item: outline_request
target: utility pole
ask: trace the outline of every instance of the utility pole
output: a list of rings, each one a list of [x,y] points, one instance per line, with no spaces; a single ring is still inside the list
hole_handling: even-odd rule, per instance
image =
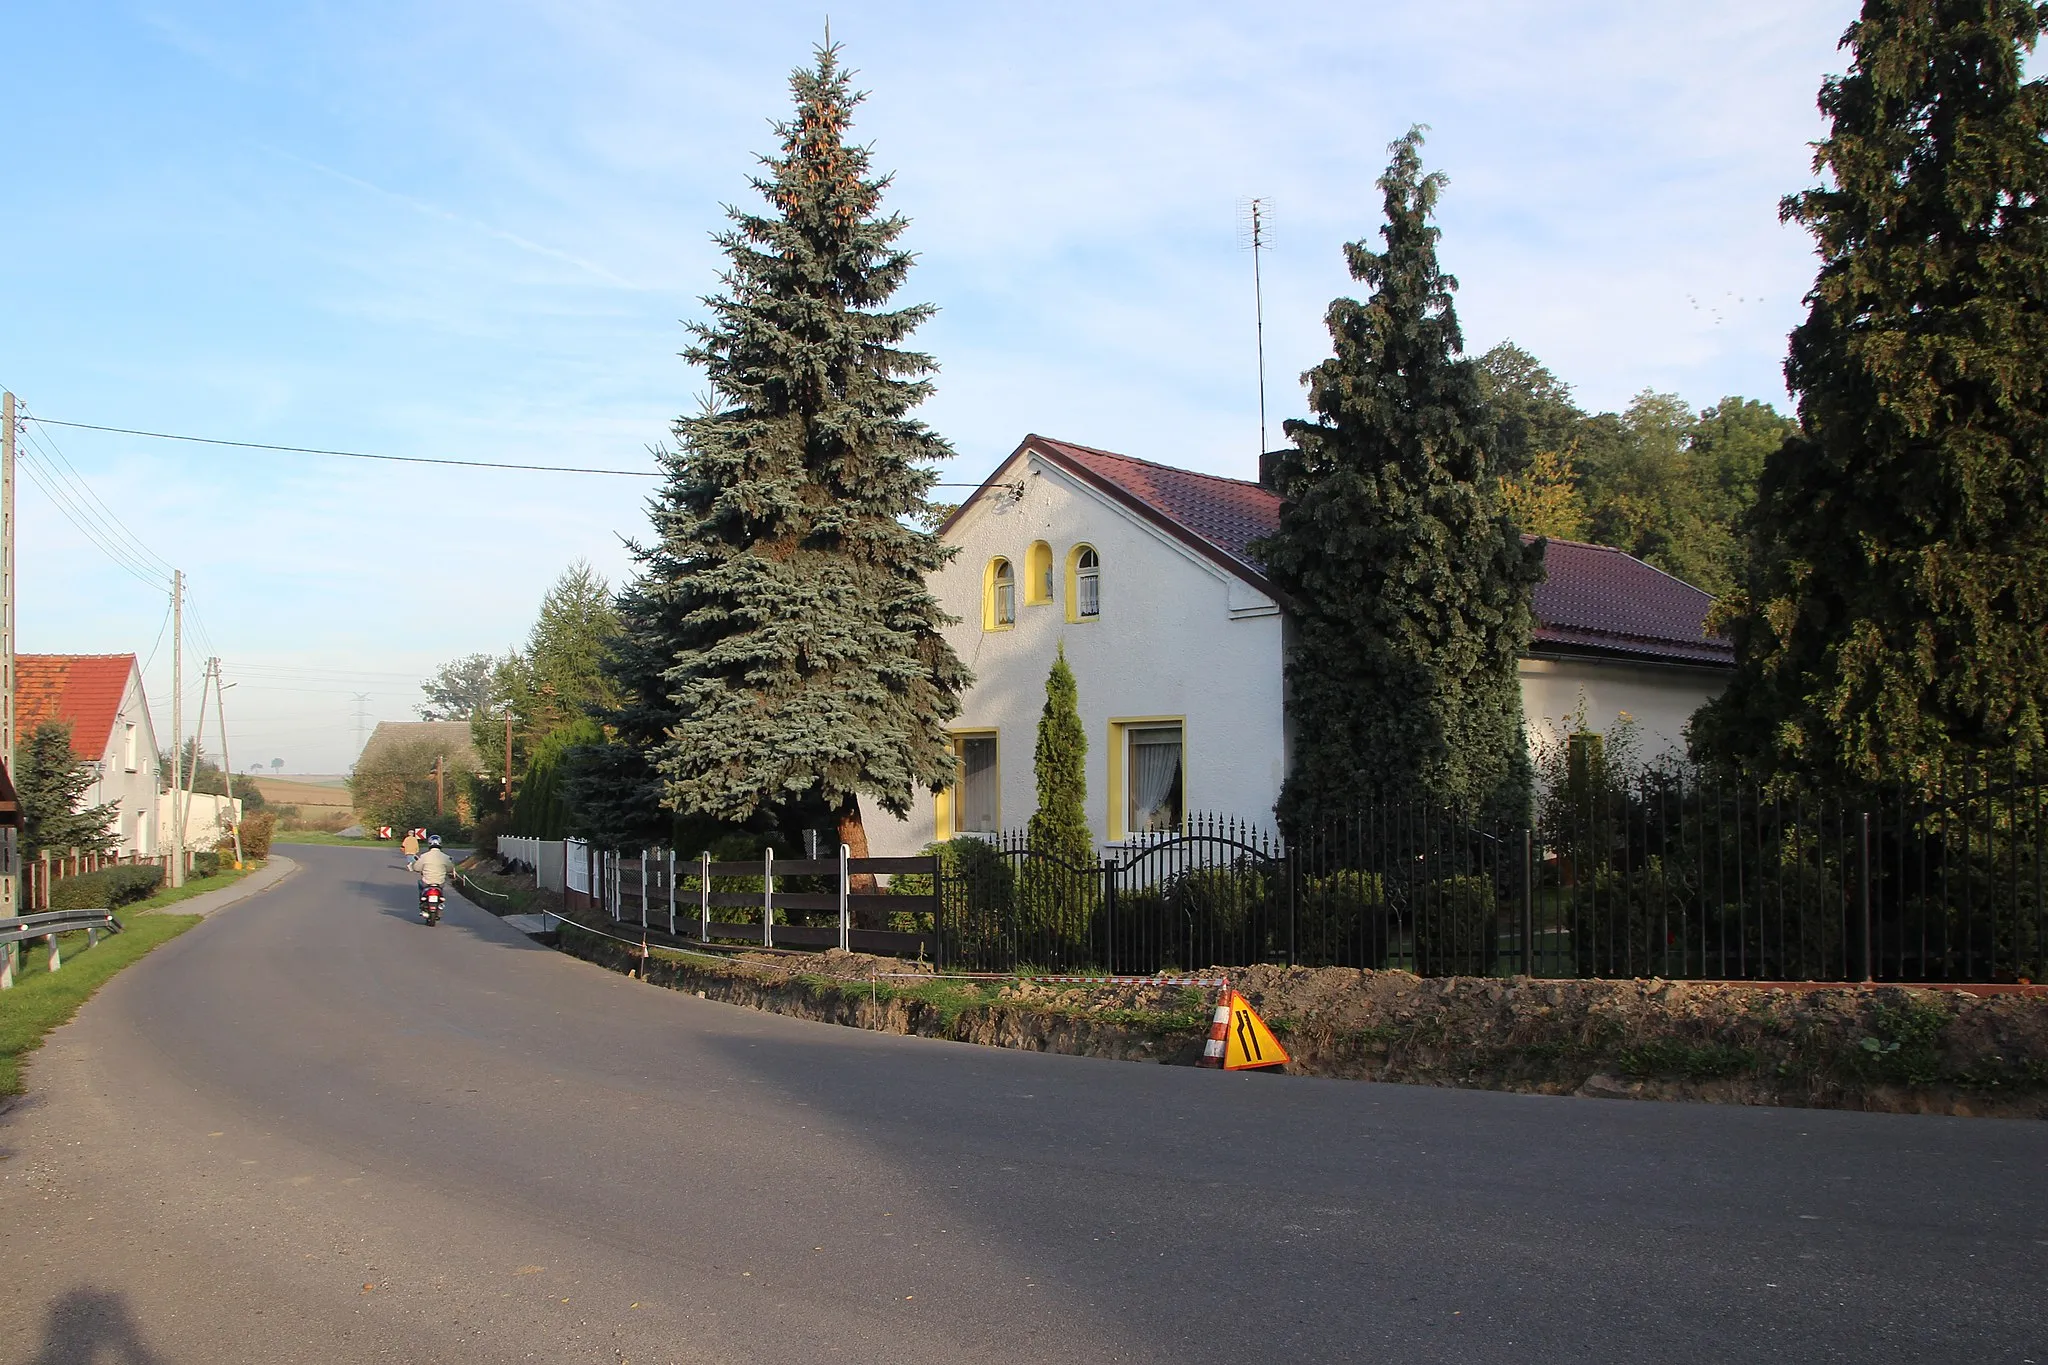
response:
[[[6,780],[11,789],[15,765],[15,397],[11,391],[0,394],[0,757],[4,757]],[[0,828],[0,917],[14,917],[17,912],[19,818],[18,800],[11,822]],[[11,955],[15,950],[9,944],[3,950]]]
[[[169,882],[172,887],[183,886],[185,878],[186,803],[183,791],[184,777],[182,719],[182,621],[183,575],[181,570],[174,570],[173,589],[173,651],[171,693],[173,741],[172,834],[172,861]]]
[[[444,756],[438,755],[435,762],[434,776],[436,791],[436,813],[438,817],[445,815],[444,781]]]
[[[364,739],[367,720],[366,709],[371,693],[353,693],[356,703],[355,725],[356,737],[356,756],[360,758],[364,745]]]
[[[224,783],[230,813],[236,866],[239,870],[243,861],[243,848],[239,831],[240,817],[232,792],[234,769],[230,758],[224,712],[224,692],[226,684],[222,680],[220,659],[216,655],[210,661],[215,693],[216,712],[222,749]]]

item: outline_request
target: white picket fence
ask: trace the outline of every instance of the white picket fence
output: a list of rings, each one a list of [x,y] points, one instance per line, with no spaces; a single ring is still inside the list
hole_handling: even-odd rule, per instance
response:
[[[564,892],[572,886],[571,877],[579,878],[573,887],[587,894],[589,890],[588,863],[584,853],[584,845],[576,841],[550,840],[520,836],[499,836],[497,845],[500,857],[518,860],[534,869],[537,888]],[[569,855],[572,847],[576,850],[574,856]]]

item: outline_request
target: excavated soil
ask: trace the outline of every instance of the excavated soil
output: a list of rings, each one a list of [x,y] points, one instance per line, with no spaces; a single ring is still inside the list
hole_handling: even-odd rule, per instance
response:
[[[1979,995],[1949,990],[1676,982],[1417,977],[1408,973],[1262,966],[1215,970],[1253,1003],[1290,1050],[1292,1074],[1580,1096],[1837,1108],[1902,1113],[2048,1118],[2048,995],[2038,992]],[[739,954],[725,960],[657,954],[643,965],[632,947],[573,931],[563,936],[563,950],[674,989],[819,1022],[1028,1050],[1191,1065],[1200,1057],[1216,992],[1170,984],[1077,985],[1019,980],[972,982],[935,976],[926,965],[858,954]]]

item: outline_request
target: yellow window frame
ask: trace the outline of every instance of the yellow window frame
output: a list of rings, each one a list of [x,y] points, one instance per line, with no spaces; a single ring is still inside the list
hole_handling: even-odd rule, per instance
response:
[[[1127,734],[1129,730],[1176,724],[1180,728],[1182,749],[1181,768],[1183,826],[1190,808],[1188,774],[1188,726],[1184,715],[1112,717],[1108,723],[1107,769],[1108,807],[1105,828],[1110,842],[1120,842],[1130,837],[1126,816],[1127,798],[1126,778]]]
[[[1015,602],[1015,572],[1006,556],[993,556],[985,566],[982,596],[983,628],[985,632],[1007,631],[1014,628]],[[997,601],[998,571],[1002,568],[1011,568],[1012,610],[1012,621],[1005,622],[998,620]]]
[[[956,761],[964,765],[963,740],[982,738],[995,740],[997,756],[995,776],[997,830],[1001,828],[1000,816],[1002,795],[1001,773],[1002,753],[998,727],[949,730],[949,739]],[[958,804],[955,794],[958,784],[957,778],[955,783],[934,793],[935,836],[942,841],[970,832],[956,828]]]
[[[1065,557],[1066,619],[1071,624],[1091,624],[1101,620],[1101,552],[1091,544],[1084,542],[1073,546]],[[1081,616],[1078,583],[1079,559],[1084,551],[1096,554],[1097,614],[1090,616]]]
[[[1027,552],[1023,602],[1025,606],[1048,605],[1053,601],[1053,551],[1046,541],[1040,540],[1032,543]]]

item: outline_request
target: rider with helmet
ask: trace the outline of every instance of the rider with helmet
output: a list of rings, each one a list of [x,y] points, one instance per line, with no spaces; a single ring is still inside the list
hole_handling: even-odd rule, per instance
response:
[[[422,895],[428,885],[444,887],[454,871],[454,863],[442,849],[440,835],[430,834],[427,838],[427,846],[414,861],[413,870],[418,874]]]

